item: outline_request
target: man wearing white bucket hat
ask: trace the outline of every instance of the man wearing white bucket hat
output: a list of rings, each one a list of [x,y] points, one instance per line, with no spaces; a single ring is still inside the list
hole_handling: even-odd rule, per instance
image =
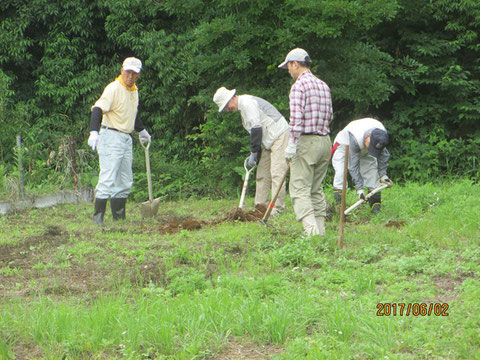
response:
[[[132,141],[131,133],[135,130],[139,133],[139,138],[142,143],[151,142],[150,134],[145,130],[138,113],[139,99],[138,90],[135,84],[141,72],[142,64],[140,60],[131,56],[124,60],[121,70],[121,74],[113,82],[106,86],[101,96],[93,106],[90,123],[90,134],[87,145],[98,151],[100,167],[99,179],[95,191],[95,200],[93,222],[102,226],[107,203],[109,198],[112,214],[114,220],[125,219],[125,212],[126,200],[133,184],[132,164],[133,160]]]
[[[231,90],[221,87],[215,93],[213,100],[219,107],[219,112],[225,111],[230,112],[240,111],[243,126],[250,134],[250,155],[247,162],[247,167],[252,167],[258,162],[256,173],[256,187],[255,204],[268,205],[271,192],[275,193],[278,188],[282,186],[273,210],[272,215],[282,212],[285,206],[285,186],[282,180],[288,165],[283,155],[288,142],[289,130],[287,121],[275,107],[264,99],[250,95],[236,95],[236,89]]]
[[[287,69],[294,81],[290,91],[289,99],[290,107],[290,136],[288,145],[285,152],[285,157],[291,161],[290,168],[290,179],[289,190],[297,219],[302,222],[305,234],[308,236],[325,234],[326,203],[322,185],[328,168],[331,146],[331,142],[329,137],[332,118],[332,106],[330,90],[326,83],[314,76],[310,70],[311,60],[307,52],[303,49],[297,48],[287,53],[286,60],[277,67]]]

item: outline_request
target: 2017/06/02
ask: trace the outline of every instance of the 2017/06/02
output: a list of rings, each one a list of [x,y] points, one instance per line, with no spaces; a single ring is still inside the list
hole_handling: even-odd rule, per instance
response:
[[[449,313],[446,311],[450,308],[448,303],[404,303],[378,303],[376,315],[379,316],[443,316],[449,316]]]

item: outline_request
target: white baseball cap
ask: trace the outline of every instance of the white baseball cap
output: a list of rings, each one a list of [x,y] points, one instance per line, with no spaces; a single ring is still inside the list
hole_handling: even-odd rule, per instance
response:
[[[303,49],[299,48],[294,48],[296,49],[291,50],[287,55],[284,62],[279,65],[278,68],[286,68],[288,62],[295,61],[303,62],[304,61],[310,61],[310,58],[307,52]]]
[[[130,57],[125,59],[122,66],[123,68],[123,70],[131,70],[137,73],[140,73],[142,68],[142,62],[138,59],[134,57]]]
[[[219,108],[219,112],[222,112],[225,107],[235,94],[236,90],[235,89],[229,90],[224,87],[220,87],[216,92],[213,98],[213,101],[217,104]]]

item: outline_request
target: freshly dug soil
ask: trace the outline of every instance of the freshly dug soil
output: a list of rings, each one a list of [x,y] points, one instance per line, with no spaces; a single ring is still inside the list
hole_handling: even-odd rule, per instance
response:
[[[385,224],[386,227],[402,227],[406,225],[406,221],[390,221]]]
[[[205,226],[212,226],[224,222],[240,221],[241,222],[252,222],[262,220],[267,208],[265,205],[256,205],[254,209],[250,211],[245,211],[242,209],[237,208],[233,210],[224,218],[211,221],[202,221],[192,218],[185,218],[179,217],[178,219],[170,217],[169,221],[165,223],[158,228],[158,232],[163,233],[174,233],[183,230],[197,230]]]
[[[243,222],[258,221],[262,219],[267,209],[267,206],[259,204],[257,204],[253,210],[247,212],[242,209],[238,208],[234,209],[230,214],[225,220],[228,221],[234,221],[238,220]]]

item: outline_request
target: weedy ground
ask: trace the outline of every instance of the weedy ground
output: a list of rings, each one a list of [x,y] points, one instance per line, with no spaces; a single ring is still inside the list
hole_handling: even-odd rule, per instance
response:
[[[383,194],[383,210],[379,216],[371,216],[366,206],[357,210],[347,219],[344,250],[337,247],[337,214],[328,218],[326,238],[304,238],[289,203],[286,213],[271,219],[269,225],[228,219],[238,200],[194,200],[163,204],[154,219],[140,218],[140,204],[128,204],[128,220],[114,224],[108,211],[104,229],[91,224],[92,204],[62,206],[0,217],[0,359],[480,359],[480,186],[467,181],[440,184],[409,184],[388,189]],[[426,310],[432,305],[430,314],[418,314],[421,303]],[[352,191],[347,201],[351,204],[356,200]],[[407,316],[408,304],[420,304],[411,308]],[[248,199],[248,208],[253,208],[252,199]],[[401,302],[406,305],[400,315]]]

